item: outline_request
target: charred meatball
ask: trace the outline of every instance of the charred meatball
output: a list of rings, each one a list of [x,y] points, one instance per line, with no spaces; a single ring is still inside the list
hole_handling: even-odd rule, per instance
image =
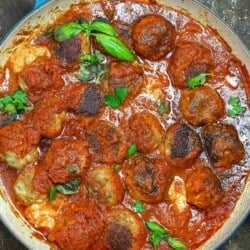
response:
[[[154,14],[150,14],[142,17],[135,23],[133,27],[132,34],[134,44],[134,48],[137,53],[141,56],[149,60],[155,61],[163,58],[174,48],[176,35],[175,28],[171,23],[162,16]]]
[[[196,158],[200,155],[203,150],[201,141],[198,135],[191,129],[185,124],[175,123],[168,128],[166,132],[165,139],[165,155],[167,162],[171,165],[178,167],[189,167]]]
[[[79,104],[78,105],[77,111],[82,114],[88,116],[94,116],[98,114],[103,101],[101,93],[99,89],[95,87],[89,87],[84,93],[82,98]]]
[[[140,155],[136,155],[128,159],[124,164],[125,182],[129,191],[130,195],[137,200],[144,201],[149,203],[153,203],[160,202],[164,197],[167,181],[166,174],[167,176],[167,168],[165,162],[160,160],[154,160]]]
[[[88,186],[91,191],[91,193],[94,193],[97,197],[97,199],[105,203],[106,206],[109,207],[117,205],[122,202],[124,195],[125,191],[120,177],[118,173],[114,170],[113,166],[103,165],[104,166],[99,166],[89,171],[87,177],[88,182]]]
[[[75,250],[85,250],[90,249],[93,244],[104,237],[106,237],[107,225],[105,215],[98,207],[93,201],[78,197],[76,197],[63,205],[61,209],[61,213],[56,217],[55,222],[55,226],[52,231],[48,236],[49,240],[56,242],[60,249]]]
[[[127,143],[124,135],[120,131],[117,127],[115,127],[112,123],[103,121],[97,121],[89,125],[90,127],[87,132],[87,139],[89,143],[93,161],[98,163],[120,163],[126,155],[127,147]]]
[[[81,41],[80,39],[75,37],[59,43],[55,46],[54,51],[54,52],[58,59],[70,64],[74,63],[79,59],[81,51]]]
[[[132,116],[129,121],[130,139],[133,143],[136,143],[140,152],[144,153],[148,153],[156,149],[160,144],[162,140],[164,131],[158,120],[152,114],[146,113],[139,113]]]
[[[216,176],[204,161],[199,160],[193,165],[193,169],[189,172],[187,177],[186,184],[187,202],[200,208],[205,209],[215,206],[220,203],[220,202],[223,197],[223,191],[221,187],[219,179]]]
[[[133,212],[126,209],[114,209],[109,213],[108,218],[109,222],[108,235],[108,241],[110,246],[112,250],[134,250],[141,249],[145,241],[146,237],[146,231],[143,222],[139,216]]]
[[[177,44],[175,51],[172,57],[172,61],[170,65],[170,72],[172,76],[173,80],[173,86],[179,88],[186,88],[189,80],[194,77],[202,73],[208,73],[212,71],[214,66],[213,58],[211,51],[200,44],[192,42],[186,42],[186,41]]]
[[[31,126],[41,133],[42,136],[48,138],[53,138],[59,135],[61,132],[63,128],[66,115],[66,106],[65,102],[58,98],[54,97],[50,97],[44,99],[36,104],[34,108],[31,112],[26,115],[25,122],[30,126]]]
[[[196,126],[201,126],[212,123],[218,120],[223,117],[225,113],[224,104],[223,100],[217,92],[217,91],[207,86],[202,86],[191,90],[184,90],[181,95],[180,102],[180,106],[182,113],[185,118],[191,125]]]
[[[222,167],[229,168],[233,164],[237,163],[243,159],[245,153],[244,151],[244,147],[239,138],[236,130],[233,125],[225,124],[214,124],[212,125],[208,125],[204,127],[203,131],[203,135],[205,143],[205,147],[210,159],[215,167]]]
[[[133,93],[133,96],[136,96],[141,90],[143,86],[143,71],[141,67],[127,62],[113,62],[110,67],[109,77],[108,82],[109,86],[109,90],[110,92],[114,92],[116,87],[127,87],[131,89]]]

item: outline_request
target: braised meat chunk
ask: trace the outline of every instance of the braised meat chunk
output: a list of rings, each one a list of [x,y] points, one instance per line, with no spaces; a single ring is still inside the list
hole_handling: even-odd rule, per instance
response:
[[[191,125],[196,126],[202,126],[206,124],[210,124],[221,119],[225,115],[224,102],[220,96],[217,91],[207,86],[203,86],[190,90],[184,90],[181,95],[180,102],[180,106],[182,113],[185,118]]]
[[[242,160],[245,154],[244,147],[240,140],[237,132],[234,126],[229,124],[211,124],[213,125],[208,125],[204,127],[203,131],[203,135],[205,142],[205,146],[209,157],[215,167],[221,167],[228,168]]]
[[[166,188],[166,184],[167,168],[165,161],[150,159],[141,155],[135,155],[124,163],[125,182],[129,191],[130,195],[134,198],[138,200],[143,201],[150,203],[156,203],[162,201],[165,193]]]
[[[136,143],[140,152],[144,153],[148,153],[151,151],[155,150],[160,144],[162,140],[164,131],[158,120],[152,114],[148,113],[139,113],[132,116],[129,121],[130,137],[131,142]]]
[[[200,155],[203,150],[201,141],[198,135],[191,129],[187,125],[179,123],[175,123],[169,127],[166,132],[165,139],[165,155],[167,162],[171,165],[178,167],[189,167],[196,158]]]
[[[216,176],[203,160],[198,160],[192,167],[194,168],[190,171],[187,177],[186,184],[187,202],[200,208],[205,209],[215,206],[220,203],[223,197],[223,191],[221,187],[219,179]]]
[[[171,23],[162,16],[154,14],[152,14],[141,17],[133,26],[132,34],[134,46],[135,51],[141,56],[149,60],[155,61],[158,60],[163,59],[166,55],[168,53],[174,48],[176,35],[175,28]]]
[[[170,68],[170,72],[172,76],[173,80],[173,86],[179,88],[186,88],[188,85],[188,81],[192,78],[200,74],[204,73],[208,73],[212,71],[214,63],[212,54],[210,50],[202,45],[197,43],[184,41],[177,44],[175,51],[172,57],[172,62]]]

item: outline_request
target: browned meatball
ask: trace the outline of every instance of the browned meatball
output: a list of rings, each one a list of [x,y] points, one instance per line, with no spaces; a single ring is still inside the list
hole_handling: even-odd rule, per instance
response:
[[[206,125],[203,130],[203,135],[207,152],[212,162],[215,167],[223,167],[227,168],[243,159],[245,153],[244,151],[244,147],[239,138],[236,130],[233,125],[225,124],[215,124],[211,125]]]
[[[130,136],[130,140],[134,143],[136,143],[140,152],[147,153],[148,153],[156,149],[160,144],[162,140],[164,131],[161,125],[157,119],[152,114],[148,113],[139,113],[132,116],[129,121]]]
[[[167,162],[171,165],[178,167],[189,167],[196,158],[200,155],[203,150],[201,141],[198,135],[191,129],[186,125],[178,123],[175,123],[168,128],[166,132],[165,141],[165,155]]]
[[[138,200],[150,203],[154,203],[159,202],[163,200],[166,188],[167,180],[166,176],[167,174],[167,167],[165,161],[150,159],[141,155],[135,155],[124,163],[125,182],[129,191],[130,195],[134,198]]]
[[[213,68],[213,59],[211,51],[200,44],[191,42],[182,42],[177,44],[176,49],[172,57],[172,61],[170,65],[170,72],[172,76],[173,80],[173,86],[180,88],[186,88],[189,80],[194,77],[202,73],[206,73],[210,72]]]
[[[108,234],[108,242],[112,250],[136,250],[141,249],[145,242],[146,236],[146,230],[143,222],[141,218],[135,213],[127,209],[112,209],[108,216],[109,223]]]
[[[167,53],[171,51],[174,48],[176,35],[175,28],[171,23],[162,16],[154,14],[150,14],[142,17],[134,24],[132,32],[134,47],[135,51],[141,56],[147,59],[154,61],[159,60],[165,57]]]
[[[99,163],[120,163],[126,155],[127,149],[127,143],[124,135],[120,131],[117,127],[115,127],[112,123],[103,121],[96,121],[91,124],[87,132],[87,139],[89,143],[93,161]]]
[[[107,231],[107,225],[105,215],[98,207],[93,201],[78,197],[64,204],[55,220],[55,226],[52,231],[48,236],[49,240],[56,242],[60,249],[75,250],[85,250],[90,249],[92,245],[99,241],[104,237],[106,237]]]
[[[221,187],[219,179],[216,176],[204,161],[199,160],[193,165],[193,169],[189,172],[187,177],[186,184],[187,202],[196,206],[200,208],[205,209],[212,207],[220,203],[220,202],[223,197],[223,191]]]
[[[218,120],[223,117],[225,113],[224,104],[223,100],[217,92],[217,91],[207,86],[203,86],[190,90],[184,90],[181,95],[180,102],[180,107],[183,115],[190,124],[194,126],[201,126],[212,123]]]
[[[126,87],[130,88],[131,91],[133,96],[135,96],[139,93],[143,86],[143,71],[141,67],[127,62],[113,62],[110,67],[109,78],[109,90],[110,92],[114,92],[116,87]]]
[[[59,43],[55,46],[54,51],[58,59],[62,61],[70,64],[74,63],[80,58],[81,48],[81,40],[78,38],[72,38],[65,41]]]

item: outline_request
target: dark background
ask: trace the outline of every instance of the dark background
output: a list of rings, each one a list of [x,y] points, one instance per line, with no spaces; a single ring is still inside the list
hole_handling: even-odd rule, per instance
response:
[[[250,0],[196,0],[205,5],[224,20],[238,35],[250,52]],[[31,10],[34,4],[34,0],[0,0],[0,39],[4,36],[11,26],[14,24],[27,13]],[[248,218],[229,242],[220,249],[227,250],[250,250],[250,215]],[[8,231],[0,221],[0,250],[26,250]]]

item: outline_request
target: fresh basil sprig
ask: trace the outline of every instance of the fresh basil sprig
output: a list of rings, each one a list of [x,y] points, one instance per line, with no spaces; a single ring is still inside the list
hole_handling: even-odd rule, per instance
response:
[[[245,111],[245,107],[241,106],[240,99],[237,97],[231,97],[228,102],[229,106],[228,112],[229,116],[234,117],[244,112]]]
[[[196,76],[195,76],[189,80],[188,81],[188,87],[192,89],[198,86],[202,85],[206,82],[206,78],[207,76],[211,76],[213,74],[207,73],[202,73],[200,74]]]
[[[131,62],[135,61],[135,56],[127,46],[117,37],[117,33],[110,23],[106,20],[100,19],[96,19],[90,23],[85,20],[78,22],[74,22],[74,21],[61,25],[54,29],[53,34],[55,40],[60,42],[77,36],[80,32],[84,32],[87,36],[87,37],[91,35],[95,36],[97,41],[110,55],[119,59]]]
[[[133,210],[137,213],[141,213],[145,210],[144,205],[142,202],[135,200],[133,203]]]
[[[114,95],[110,94],[105,95],[104,97],[106,105],[112,107],[114,109],[116,109],[120,107],[123,102],[124,102],[128,95],[129,91],[130,90],[126,87],[119,87],[115,88],[115,93]]]
[[[78,192],[78,187],[80,183],[80,180],[76,178],[68,182],[56,185],[51,186],[49,193],[49,200],[51,201],[55,200],[56,194],[58,192],[59,192],[65,195],[70,195],[74,194]]]
[[[152,233],[149,238],[154,248],[157,248],[163,240],[167,242],[174,250],[185,250],[187,249],[184,243],[170,236],[167,232],[162,226],[157,223],[153,221],[146,221],[145,223],[147,228],[151,231],[152,231]]]

